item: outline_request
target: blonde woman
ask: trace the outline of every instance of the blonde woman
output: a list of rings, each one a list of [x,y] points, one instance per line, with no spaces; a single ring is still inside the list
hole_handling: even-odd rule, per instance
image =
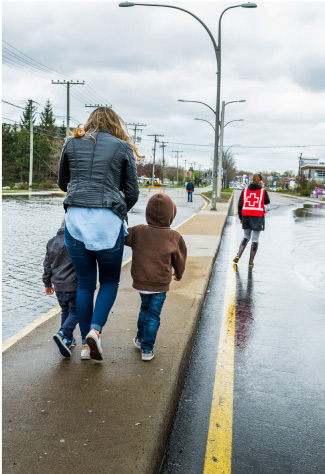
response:
[[[139,192],[135,159],[135,155],[139,156],[137,150],[127,134],[124,122],[111,108],[99,107],[92,112],[84,126],[79,124],[66,141],[61,153],[58,183],[61,189],[67,192],[64,202],[66,213],[65,241],[67,249],[76,270],[78,282],[77,295],[77,312],[82,341],[81,359],[91,359],[102,360],[103,352],[101,345],[100,335],[116,298],[119,283],[123,252],[125,231],[124,222],[127,218],[127,213],[138,200]],[[97,280],[97,265],[98,265],[100,286],[94,308],[93,303]]]
[[[253,175],[253,182],[246,188],[242,192],[238,202],[238,215],[244,231],[244,237],[240,244],[240,245],[237,255],[233,260],[236,265],[252,236],[252,242],[249,261],[249,267],[253,269],[254,263],[254,259],[257,251],[260,232],[265,229],[265,205],[269,204],[270,200],[268,194],[265,190],[261,174],[258,173]]]

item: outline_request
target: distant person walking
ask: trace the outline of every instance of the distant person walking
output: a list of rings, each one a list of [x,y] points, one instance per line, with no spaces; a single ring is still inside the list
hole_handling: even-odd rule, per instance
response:
[[[102,360],[103,352],[101,345],[100,335],[116,298],[120,276],[125,234],[123,222],[127,217],[127,213],[138,200],[139,191],[134,153],[139,156],[137,151],[126,132],[124,122],[111,108],[99,107],[92,112],[83,127],[79,124],[66,141],[61,154],[58,184],[63,191],[68,191],[63,204],[67,212],[66,217],[65,242],[76,271],[78,279],[77,298],[77,311],[83,346],[80,358]],[[100,286],[95,305],[93,305],[97,279],[97,264],[99,271],[99,280]]]
[[[194,190],[194,184],[192,180],[192,179],[187,183],[186,188],[186,190],[188,194],[188,200],[186,201],[191,202],[192,202],[192,197]]]
[[[259,233],[265,229],[265,205],[269,204],[270,200],[268,194],[265,190],[261,174],[254,174],[252,183],[242,191],[238,203],[238,215],[244,231],[244,237],[240,244],[240,245],[237,255],[233,261],[237,264],[252,236],[252,243],[250,252],[249,265],[251,269],[254,265],[254,259],[258,249]]]
[[[70,348],[76,344],[73,334],[75,328],[78,322],[76,310],[77,282],[77,276],[72,262],[65,245],[64,238],[64,221],[63,224],[54,237],[48,241],[46,249],[46,256],[43,264],[44,268],[44,272],[42,277],[45,288],[46,295],[51,295],[55,292],[61,308],[61,326],[59,330],[53,337],[54,340],[63,356],[68,358],[72,355]]]
[[[146,209],[146,218],[148,225],[140,225],[128,228],[129,235],[125,239],[125,245],[132,247],[132,260],[131,273],[133,280],[133,287],[139,291],[141,299],[141,303],[137,326],[137,335],[133,340],[137,349],[142,350],[142,361],[151,361],[154,356],[153,349],[160,323],[160,316],[169,286],[173,276],[175,281],[180,281],[185,269],[187,251],[184,239],[177,231],[169,229],[176,215],[176,206],[168,195],[159,193],[149,199]]]

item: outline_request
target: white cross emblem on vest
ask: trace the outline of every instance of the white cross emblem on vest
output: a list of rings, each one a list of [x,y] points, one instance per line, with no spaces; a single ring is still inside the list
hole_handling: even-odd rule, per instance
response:
[[[244,204],[247,204],[252,207],[259,202],[259,197],[254,193],[250,193],[249,197],[246,199],[246,203]]]

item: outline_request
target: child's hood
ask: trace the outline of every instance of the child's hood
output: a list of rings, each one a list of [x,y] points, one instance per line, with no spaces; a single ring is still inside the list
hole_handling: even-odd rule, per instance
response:
[[[164,227],[170,227],[176,215],[176,206],[170,197],[165,194],[159,193],[152,196],[149,200],[146,209],[146,219],[148,224],[153,226]]]

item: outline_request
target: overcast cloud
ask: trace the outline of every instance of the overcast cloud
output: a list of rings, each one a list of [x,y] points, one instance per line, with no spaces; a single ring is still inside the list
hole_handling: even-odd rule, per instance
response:
[[[215,108],[216,96],[216,60],[211,40],[201,25],[193,17],[173,9],[148,7],[118,8],[118,2],[52,2],[11,2],[3,2],[3,39],[32,58],[65,75],[66,79],[82,79],[92,87],[76,86],[72,88],[71,117],[84,124],[91,109],[84,107],[85,103],[110,103],[125,121],[147,123],[143,129],[140,150],[149,160],[152,153],[152,133],[163,134],[163,140],[169,142],[165,151],[169,163],[176,162],[172,157],[172,150],[182,150],[187,163],[194,161],[204,169],[211,166],[213,147],[214,135],[210,124],[194,121],[195,116],[213,122],[213,113],[203,105],[180,103],[176,99],[199,100]],[[233,122],[225,128],[224,146],[241,145],[232,148],[238,167],[252,171],[297,169],[298,156],[324,158],[325,146],[286,148],[288,146],[325,145],[325,2],[273,2],[257,1],[258,9],[236,8],[225,13],[222,22],[222,66],[221,99],[227,101],[246,99],[247,103],[229,104],[226,108],[226,122],[242,118],[245,122]],[[47,99],[51,100],[56,116],[65,116],[66,92],[64,86],[52,85],[50,79],[64,79],[56,74],[45,78],[32,75],[5,65],[3,69],[3,99],[23,107],[23,101],[30,98],[40,103],[38,110],[41,111]],[[218,19],[222,11],[237,2],[183,2],[166,2],[187,9],[205,21],[217,40]],[[19,121],[21,110],[2,103],[2,117]],[[280,146],[284,148],[266,148]]]

